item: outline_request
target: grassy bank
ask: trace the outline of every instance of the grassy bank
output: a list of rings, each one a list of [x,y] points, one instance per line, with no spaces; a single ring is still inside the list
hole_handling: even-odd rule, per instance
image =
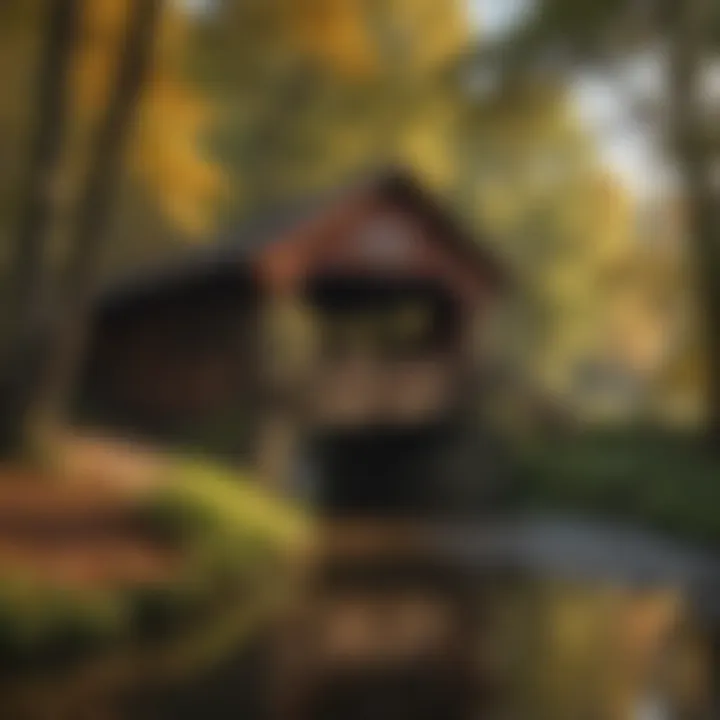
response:
[[[170,476],[129,502],[123,494],[123,535],[107,537],[101,533],[86,539],[69,536],[71,544],[57,561],[46,557],[58,551],[55,544],[31,556],[25,551],[11,562],[0,562],[0,659],[6,670],[40,673],[66,663],[142,645],[173,640],[191,630],[195,637],[204,624],[217,624],[224,614],[235,617],[244,606],[257,613],[258,598],[268,605],[268,592],[280,593],[280,571],[305,540],[308,524],[303,512],[263,492],[253,479],[235,471],[201,461],[178,459],[167,465]],[[125,550],[132,543],[131,557],[117,555],[124,562],[141,566],[153,555],[170,558],[157,576],[145,573],[133,581],[132,574],[114,575],[104,566],[96,574],[78,575],[72,564],[92,562],[107,565],[116,556],[108,553],[94,556],[100,543]],[[37,546],[38,538],[48,529],[33,516],[32,530],[19,537],[16,543]],[[63,533],[83,532],[63,522]],[[67,573],[57,572],[61,562],[69,565]],[[47,493],[62,492],[48,485]]]
[[[642,430],[597,432],[530,443],[519,449],[515,460],[512,504],[519,509],[565,511],[628,521],[711,546],[720,545],[720,452],[714,452],[695,436],[677,433]]]

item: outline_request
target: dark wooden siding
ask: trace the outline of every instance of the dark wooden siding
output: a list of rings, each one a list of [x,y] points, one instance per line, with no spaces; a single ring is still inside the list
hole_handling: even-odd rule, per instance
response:
[[[79,413],[86,421],[169,440],[191,443],[213,441],[212,435],[229,435],[222,441],[231,451],[235,432],[238,452],[246,442],[242,437],[248,431],[241,428],[254,408],[253,391],[257,372],[255,318],[256,295],[249,279],[235,267],[191,281],[157,288],[127,302],[105,308],[97,316],[82,390],[79,400]]]

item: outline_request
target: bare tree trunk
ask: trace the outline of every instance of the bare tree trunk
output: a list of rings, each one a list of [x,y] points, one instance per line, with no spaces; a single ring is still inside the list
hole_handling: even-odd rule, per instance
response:
[[[684,0],[677,3],[678,16],[674,25],[674,35],[672,39],[670,77],[672,138],[683,188],[691,247],[695,268],[698,295],[702,316],[706,358],[708,434],[713,444],[720,447],[720,214],[711,176],[711,155],[707,140],[707,121],[703,106],[702,74],[706,63],[714,0]]]
[[[29,335],[37,329],[46,277],[45,251],[54,215],[62,158],[63,138],[67,117],[69,71],[79,23],[80,0],[52,0],[46,22],[46,38],[39,70],[37,96],[33,110],[35,126],[33,134],[16,240],[10,263],[9,290],[6,301],[0,365],[2,370],[2,415],[0,419],[0,444],[6,453],[14,450],[18,435],[17,415],[25,389],[23,379],[17,375],[27,362]]]
[[[121,172],[126,147],[142,92],[151,68],[154,45],[163,5],[162,0],[133,0],[118,77],[104,117],[97,132],[84,191],[79,203],[74,234],[71,238],[70,253],[61,285],[49,349],[42,374],[29,407],[25,427],[25,438],[29,449],[37,449],[47,439],[47,434],[64,421],[82,359],[91,315],[91,303],[98,266],[106,237],[112,202]]]

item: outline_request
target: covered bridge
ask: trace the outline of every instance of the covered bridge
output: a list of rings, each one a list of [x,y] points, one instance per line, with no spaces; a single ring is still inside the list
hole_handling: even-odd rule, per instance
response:
[[[164,442],[190,444],[250,461],[273,483],[297,479],[298,458],[312,456],[313,478],[343,478],[345,500],[334,496],[327,481],[324,492],[328,502],[368,507],[378,503],[407,504],[407,487],[391,501],[389,487],[401,487],[400,477],[411,477],[416,490],[423,486],[422,474],[436,474],[435,463],[476,399],[473,390],[482,358],[481,332],[484,316],[504,282],[501,266],[484,246],[469,236],[408,173],[392,171],[253,221],[223,242],[191,252],[173,264],[125,280],[101,294],[96,305],[91,345],[78,404],[79,417],[90,423]]]

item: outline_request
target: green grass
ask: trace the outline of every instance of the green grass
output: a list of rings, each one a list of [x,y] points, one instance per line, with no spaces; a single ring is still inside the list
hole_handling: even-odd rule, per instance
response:
[[[517,460],[514,504],[522,509],[561,510],[629,521],[691,540],[711,545],[720,545],[720,452],[714,452],[695,437],[679,434],[634,430],[597,433],[533,444],[521,449]]]
[[[196,539],[218,534],[230,541],[252,539],[278,550],[289,549],[304,539],[308,529],[308,518],[305,512],[270,494],[255,477],[203,460],[184,459],[177,462],[170,481],[147,501],[147,509],[156,522]]]

